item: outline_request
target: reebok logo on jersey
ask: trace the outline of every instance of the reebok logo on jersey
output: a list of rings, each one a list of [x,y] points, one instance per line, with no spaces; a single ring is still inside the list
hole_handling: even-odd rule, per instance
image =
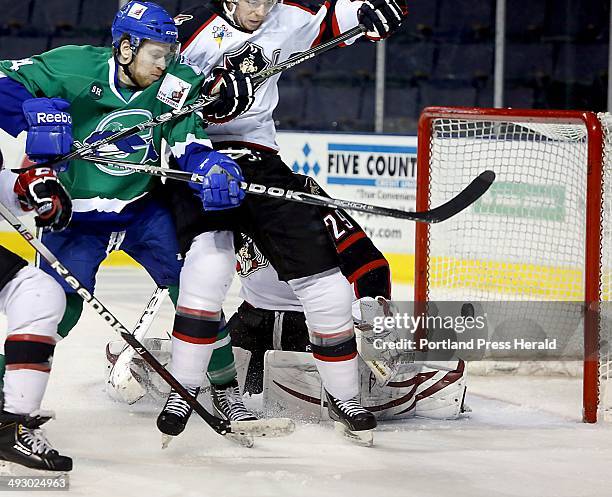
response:
[[[156,98],[162,102],[177,110],[181,108],[185,102],[187,98],[192,85],[181,79],[171,74],[166,74],[157,94]]]
[[[59,113],[55,114],[53,113],[36,113],[36,118],[37,124],[72,124],[72,120],[69,114],[63,113]]]

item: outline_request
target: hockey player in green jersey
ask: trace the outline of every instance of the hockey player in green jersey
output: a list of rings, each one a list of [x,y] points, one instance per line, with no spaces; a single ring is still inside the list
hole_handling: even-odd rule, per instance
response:
[[[33,161],[44,161],[68,152],[73,141],[77,145],[92,142],[120,130],[193,102],[199,95],[205,76],[179,61],[176,26],[165,10],[153,3],[131,1],[119,11],[113,23],[113,48],[82,46],[64,46],[24,60],[0,62],[0,126],[14,136],[25,129],[28,133],[26,151]],[[112,165],[75,160],[59,177],[73,199],[73,215],[69,225],[61,232],[44,231],[42,240],[80,281],[92,292],[98,267],[111,251],[122,249],[143,266],[158,286],[168,286],[175,305],[181,267],[173,222],[157,191],[161,184],[156,178],[123,170]],[[205,209],[223,208],[238,204],[244,195],[238,186],[242,176],[239,168],[231,159],[213,150],[201,120],[195,113],[98,149],[97,155],[106,159],[126,160],[138,164],[159,165],[163,139],[167,144],[180,169],[199,173],[208,178],[201,193]],[[235,373],[229,342],[222,333],[215,340],[225,346],[211,366],[217,373],[210,378],[219,385],[231,382]],[[65,336],[77,322],[82,310],[82,300],[63,282],[58,279],[67,293],[67,309],[59,328],[60,335]],[[41,263],[41,269],[55,276],[47,264]]]

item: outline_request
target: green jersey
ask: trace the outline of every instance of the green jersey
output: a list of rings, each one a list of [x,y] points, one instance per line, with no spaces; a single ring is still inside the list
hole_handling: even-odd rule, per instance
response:
[[[30,58],[16,61],[0,61],[0,71],[23,85],[35,97],[59,97],[71,102],[70,112],[73,122],[73,135],[76,145],[93,142],[112,133],[132,126],[195,101],[205,77],[197,73],[197,69],[179,62],[172,63],[163,77],[151,86],[141,91],[132,92],[118,85],[117,68],[111,49],[87,46],[64,46]],[[118,167],[75,160],[66,172],[60,174],[60,178],[72,197],[75,212],[119,212],[128,204],[144,196],[159,182],[158,178],[139,173],[122,170]],[[180,158],[190,144],[197,143],[212,148],[199,117],[194,112],[98,150],[100,157],[150,165],[160,165],[163,139],[167,142],[174,156]]]

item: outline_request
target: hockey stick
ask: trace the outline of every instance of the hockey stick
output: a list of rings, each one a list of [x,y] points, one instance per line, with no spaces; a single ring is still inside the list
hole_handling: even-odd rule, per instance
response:
[[[126,344],[122,351],[118,354],[117,359],[109,374],[107,386],[113,389],[116,393],[118,397],[129,404],[133,404],[145,395],[146,391],[134,376],[130,367],[130,363],[134,356],[135,350]],[[168,289],[163,287],[157,287],[151,296],[137,323],[131,333],[137,340],[142,340],[150,328],[164,300],[168,293]]]
[[[477,200],[488,190],[495,179],[495,173],[489,169],[481,173],[466,187],[458,194],[445,203],[428,211],[418,212],[412,212],[372,205],[349,200],[337,199],[275,187],[269,187],[254,183],[241,182],[241,189],[248,193],[274,198],[282,198],[289,201],[336,209],[346,209],[376,215],[427,223],[438,223],[454,216],[471,205]],[[107,164],[134,171],[185,182],[202,183],[205,176],[195,173],[166,169],[155,166],[148,166],[117,160],[104,159],[96,157],[83,157],[82,160],[93,163]]]
[[[221,435],[227,435],[232,434],[234,439],[238,439],[243,445],[252,446],[251,436],[278,436],[292,433],[295,426],[292,420],[284,418],[279,418],[275,420],[268,420],[273,426],[249,425],[250,421],[228,421],[215,416],[208,412],[182,385],[126,328],[102,303],[87,290],[69,270],[62,265],[54,255],[40,240],[36,239],[23,223],[0,201],[0,215],[36,250],[66,283],[130,345],[152,369],[156,371],[164,381],[179,394],[200,417],[216,432]],[[269,430],[274,430],[274,434],[270,434]],[[276,427],[272,421],[276,421]]]
[[[141,132],[158,126],[176,118],[201,110],[217,101],[219,97],[204,99],[199,99],[192,104],[157,116],[147,121],[117,132],[105,138],[96,141],[90,144],[84,144],[76,150],[48,162],[34,165],[19,169],[13,169],[12,172],[21,173],[39,167],[49,167],[76,159],[80,159],[85,155],[92,153],[101,147],[124,139]],[[364,25],[359,25],[342,34],[310,49],[299,53],[280,63],[256,73],[253,77],[253,84],[256,85],[288,69],[304,62],[339,45],[344,42],[366,31]]]

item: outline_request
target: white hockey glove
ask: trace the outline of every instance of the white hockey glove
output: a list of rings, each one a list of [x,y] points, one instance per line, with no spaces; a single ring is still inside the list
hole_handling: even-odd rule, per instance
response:
[[[380,386],[385,386],[397,373],[401,361],[414,360],[413,355],[409,355],[404,350],[390,347],[380,348],[381,342],[387,344],[398,343],[401,337],[395,328],[387,328],[378,332],[375,325],[375,318],[382,318],[395,315],[397,310],[394,304],[380,296],[375,299],[371,297],[363,297],[353,303],[352,309],[358,351],[361,357],[371,370]]]
[[[359,23],[365,26],[367,30],[364,36],[372,41],[378,41],[387,37],[399,28],[406,15],[405,13],[395,0],[366,0],[359,9],[357,14]]]

